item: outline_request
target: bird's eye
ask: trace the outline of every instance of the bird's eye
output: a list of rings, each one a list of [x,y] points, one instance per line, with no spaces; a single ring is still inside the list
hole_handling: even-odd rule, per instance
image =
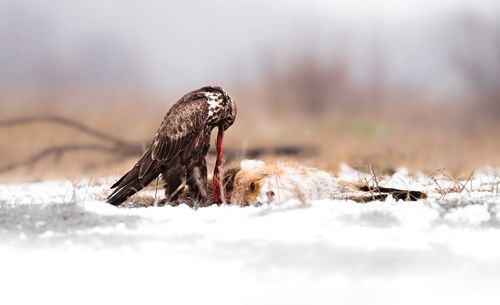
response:
[[[251,182],[249,185],[249,190],[252,192],[254,192],[256,188],[256,186],[255,182]]]

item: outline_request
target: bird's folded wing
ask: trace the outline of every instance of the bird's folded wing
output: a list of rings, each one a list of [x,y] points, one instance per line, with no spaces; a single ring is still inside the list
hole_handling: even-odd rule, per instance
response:
[[[198,134],[203,131],[206,121],[208,112],[207,109],[207,102],[205,96],[196,96],[196,99],[185,100],[181,103],[176,103],[166,115],[155,136],[150,148],[146,153],[151,153],[150,158],[144,158],[140,165],[139,178],[143,177],[148,171],[153,164],[165,164],[176,157],[181,153],[188,153],[185,150]],[[191,98],[188,96],[186,99]]]

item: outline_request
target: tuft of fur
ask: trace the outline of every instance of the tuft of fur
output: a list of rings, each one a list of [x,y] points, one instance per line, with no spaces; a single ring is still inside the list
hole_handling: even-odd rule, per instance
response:
[[[297,199],[304,201],[323,199],[338,199],[353,200],[359,202],[365,202],[375,200],[385,200],[390,194],[397,200],[416,200],[426,198],[426,193],[382,187],[373,187],[364,183],[357,183],[339,180],[328,172],[319,169],[308,167],[292,162],[275,162],[267,164],[262,161],[246,160],[241,162],[240,168],[234,175],[230,197],[232,203],[242,206],[269,203],[282,203],[292,199]]]

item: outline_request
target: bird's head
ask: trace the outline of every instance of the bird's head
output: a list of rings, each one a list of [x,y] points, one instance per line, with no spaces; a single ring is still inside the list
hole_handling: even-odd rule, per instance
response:
[[[213,127],[219,126],[226,130],[234,123],[237,113],[237,109],[236,105],[229,95],[221,87],[215,86],[201,88],[205,93],[207,99],[208,107],[208,120],[209,124]]]
[[[218,126],[218,131],[216,143],[217,155],[213,178],[214,190],[214,203],[220,203],[222,199],[222,195],[220,185],[219,168],[221,167],[223,154],[223,141],[224,131],[230,127],[234,122],[236,117],[237,109],[235,104],[226,92],[221,87],[205,87],[201,89],[207,100],[207,123],[210,130]]]

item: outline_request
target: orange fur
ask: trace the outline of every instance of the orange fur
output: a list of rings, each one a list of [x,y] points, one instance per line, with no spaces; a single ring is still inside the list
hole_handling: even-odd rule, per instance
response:
[[[305,167],[295,162],[276,162],[268,164],[261,161],[246,160],[242,162],[241,169],[235,171],[234,178],[231,185],[229,195],[231,203],[243,206],[262,203],[281,202],[291,199],[297,199],[304,201],[318,199],[346,199],[361,202],[376,200],[384,200],[390,193],[395,199],[410,200],[415,200],[426,198],[425,194],[417,191],[401,190],[376,186],[371,186],[365,183],[353,182],[339,180],[332,175],[319,169]]]

